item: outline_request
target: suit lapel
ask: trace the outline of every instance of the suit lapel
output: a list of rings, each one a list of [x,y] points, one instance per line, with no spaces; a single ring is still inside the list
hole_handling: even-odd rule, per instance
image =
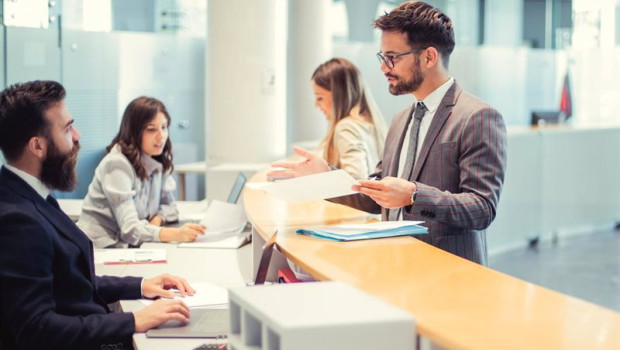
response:
[[[451,114],[457,99],[461,92],[460,88],[455,82],[446,93],[439,106],[433,118],[419,154],[417,155],[414,167],[409,180],[415,181],[418,177],[421,170],[437,137]]]
[[[55,227],[57,232],[78,247],[86,263],[87,273],[89,279],[93,281],[92,271],[94,271],[93,261],[91,255],[90,240],[84,234],[67,215],[57,209],[45,200],[29,185],[16,175],[2,167],[0,174],[2,181],[6,181],[9,186],[19,195],[32,202],[42,215]]]

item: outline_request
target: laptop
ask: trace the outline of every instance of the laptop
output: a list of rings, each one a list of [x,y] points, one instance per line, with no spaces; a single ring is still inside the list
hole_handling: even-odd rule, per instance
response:
[[[155,328],[148,330],[145,335],[149,338],[226,338],[229,331],[229,313],[228,309],[217,309],[195,308],[190,310],[190,318],[187,324],[182,323],[178,321],[169,321]]]
[[[244,187],[247,180],[243,173],[239,172],[228,195],[227,202],[232,204],[236,204],[239,199]],[[204,216],[204,211],[196,212],[196,209],[191,208],[192,217],[183,219],[175,222],[166,222],[164,226],[169,227],[178,227],[183,225],[187,223],[196,223],[200,222],[200,218]]]
[[[190,309],[190,319],[188,323],[184,324],[178,321],[170,321],[163,324],[146,332],[147,338],[221,338],[226,337],[229,332],[229,313],[228,309],[209,309],[202,308],[198,309]],[[269,240],[265,243],[253,285],[263,285],[266,280],[273,251],[276,242],[277,232],[276,230]]]
[[[241,193],[247,180],[243,173],[239,172],[232,187],[228,197],[227,200],[228,203],[236,204],[237,203]]]

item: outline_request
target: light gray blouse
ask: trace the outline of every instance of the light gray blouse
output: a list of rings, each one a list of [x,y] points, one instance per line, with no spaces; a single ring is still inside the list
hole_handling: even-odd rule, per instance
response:
[[[375,135],[375,129],[373,125],[356,115],[351,115],[340,120],[336,126],[333,139],[334,143],[334,149],[339,158],[338,162],[335,166],[346,171],[356,179],[367,179],[370,174],[374,172],[375,168],[381,157],[381,148]]]
[[[177,184],[169,174],[163,174],[161,163],[146,154],[142,156],[149,178],[143,182],[137,175],[129,160],[122,153],[119,146],[115,145],[97,167],[87,195],[84,200],[81,216],[77,224],[90,238],[96,248],[128,247],[129,244],[137,246],[146,241],[159,241],[159,235],[161,227],[149,224],[149,220],[156,215],[160,216],[166,221],[178,221],[178,212],[173,194]]]

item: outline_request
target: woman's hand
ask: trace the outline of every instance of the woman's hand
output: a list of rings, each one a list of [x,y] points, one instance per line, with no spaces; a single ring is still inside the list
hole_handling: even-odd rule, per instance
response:
[[[192,242],[196,240],[198,236],[205,233],[206,229],[203,225],[192,223],[187,223],[180,227],[170,228],[166,227],[161,229],[160,234],[160,242]]]
[[[156,214],[149,222],[150,224],[156,226],[162,226],[162,225],[164,222],[163,218],[161,216],[157,215]]]

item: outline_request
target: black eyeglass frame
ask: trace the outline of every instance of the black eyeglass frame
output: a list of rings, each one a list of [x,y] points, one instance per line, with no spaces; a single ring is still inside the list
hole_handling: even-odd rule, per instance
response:
[[[428,47],[423,47],[425,48],[420,48],[414,49],[401,53],[393,55],[384,55],[381,51],[377,52],[376,56],[380,63],[385,63],[388,68],[392,69],[395,65],[393,60],[396,58],[410,54],[415,53],[421,52],[422,51],[428,49]]]

